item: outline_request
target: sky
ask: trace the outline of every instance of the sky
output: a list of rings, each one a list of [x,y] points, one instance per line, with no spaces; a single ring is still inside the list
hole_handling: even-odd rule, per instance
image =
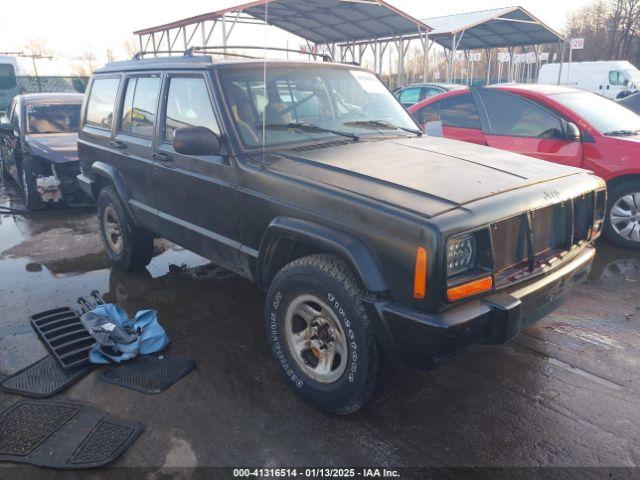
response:
[[[0,21],[0,52],[20,50],[29,40],[44,39],[57,58],[78,59],[90,51],[97,57],[97,63],[104,63],[107,50],[111,50],[118,59],[126,57],[124,45],[126,39],[133,39],[132,31],[216,10],[240,3],[245,0],[185,0],[177,2],[173,0],[111,0],[104,2],[81,0],[23,0],[11,3],[11,8],[4,8]],[[387,0],[393,5],[418,18],[423,18],[516,5],[522,6],[555,29],[562,30],[571,11],[589,3],[590,0],[450,0],[444,2],[421,0]],[[266,32],[272,43],[286,43],[286,37],[272,28]],[[235,31],[237,36],[230,39],[230,43],[246,43],[246,32]],[[265,31],[257,32],[253,26],[257,43],[265,39]]]

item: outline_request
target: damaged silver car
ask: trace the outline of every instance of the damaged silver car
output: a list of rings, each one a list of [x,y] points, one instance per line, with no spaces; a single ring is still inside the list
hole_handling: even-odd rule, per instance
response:
[[[76,177],[80,172],[77,149],[77,135],[83,98],[83,94],[48,93],[44,94],[28,94],[16,96],[12,102],[7,118],[0,123],[0,172],[4,178],[12,177],[23,190],[26,205],[29,210],[37,210],[52,205],[77,206],[89,204],[91,201],[76,183]]]

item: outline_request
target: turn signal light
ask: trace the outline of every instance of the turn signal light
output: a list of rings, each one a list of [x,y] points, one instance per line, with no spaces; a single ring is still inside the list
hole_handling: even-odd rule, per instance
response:
[[[489,291],[493,288],[493,278],[490,276],[455,287],[448,289],[447,293],[447,297],[450,302],[454,302],[480,294]]]
[[[414,292],[413,294],[415,299],[424,299],[426,295],[426,285],[427,271],[428,257],[426,249],[420,246],[417,250],[414,277]]]

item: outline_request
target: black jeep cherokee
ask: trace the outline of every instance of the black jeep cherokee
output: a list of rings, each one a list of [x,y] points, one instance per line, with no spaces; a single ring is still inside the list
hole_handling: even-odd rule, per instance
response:
[[[267,291],[265,321],[269,343],[288,384],[320,409],[341,415],[355,411],[373,396],[383,358],[396,358],[416,366],[431,367],[472,346],[503,343],[558,305],[569,288],[586,277],[594,256],[593,241],[600,235],[606,196],[604,181],[585,171],[461,142],[422,136],[411,116],[371,72],[349,65],[279,61],[215,61],[203,55],[112,63],[94,74],[85,103],[79,142],[83,187],[97,200],[103,239],[110,259],[122,270],[143,269],[151,260],[154,235],[165,237],[251,279]]]

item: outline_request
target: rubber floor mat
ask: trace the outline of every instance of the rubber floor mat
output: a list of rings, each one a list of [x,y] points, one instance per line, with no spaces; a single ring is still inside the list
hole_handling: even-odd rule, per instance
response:
[[[141,424],[112,417],[89,405],[72,402],[34,401],[21,401],[11,407],[0,416],[0,461],[9,461],[60,469],[73,469],[90,468],[102,466],[116,459],[135,441],[142,429]]]
[[[195,361],[185,357],[161,355],[140,357],[104,371],[99,377],[106,382],[111,383],[147,394],[157,394],[167,389],[191,371],[195,366]]]
[[[49,355],[30,366],[5,379],[0,385],[1,390],[9,393],[38,398],[44,398],[49,397],[61,391],[81,378],[92,370],[91,365],[85,365],[64,370],[53,355]]]
[[[64,307],[44,312],[31,316],[31,324],[41,339],[63,368],[66,369],[89,364],[89,351],[96,342],[83,326],[78,313],[68,307]]]

